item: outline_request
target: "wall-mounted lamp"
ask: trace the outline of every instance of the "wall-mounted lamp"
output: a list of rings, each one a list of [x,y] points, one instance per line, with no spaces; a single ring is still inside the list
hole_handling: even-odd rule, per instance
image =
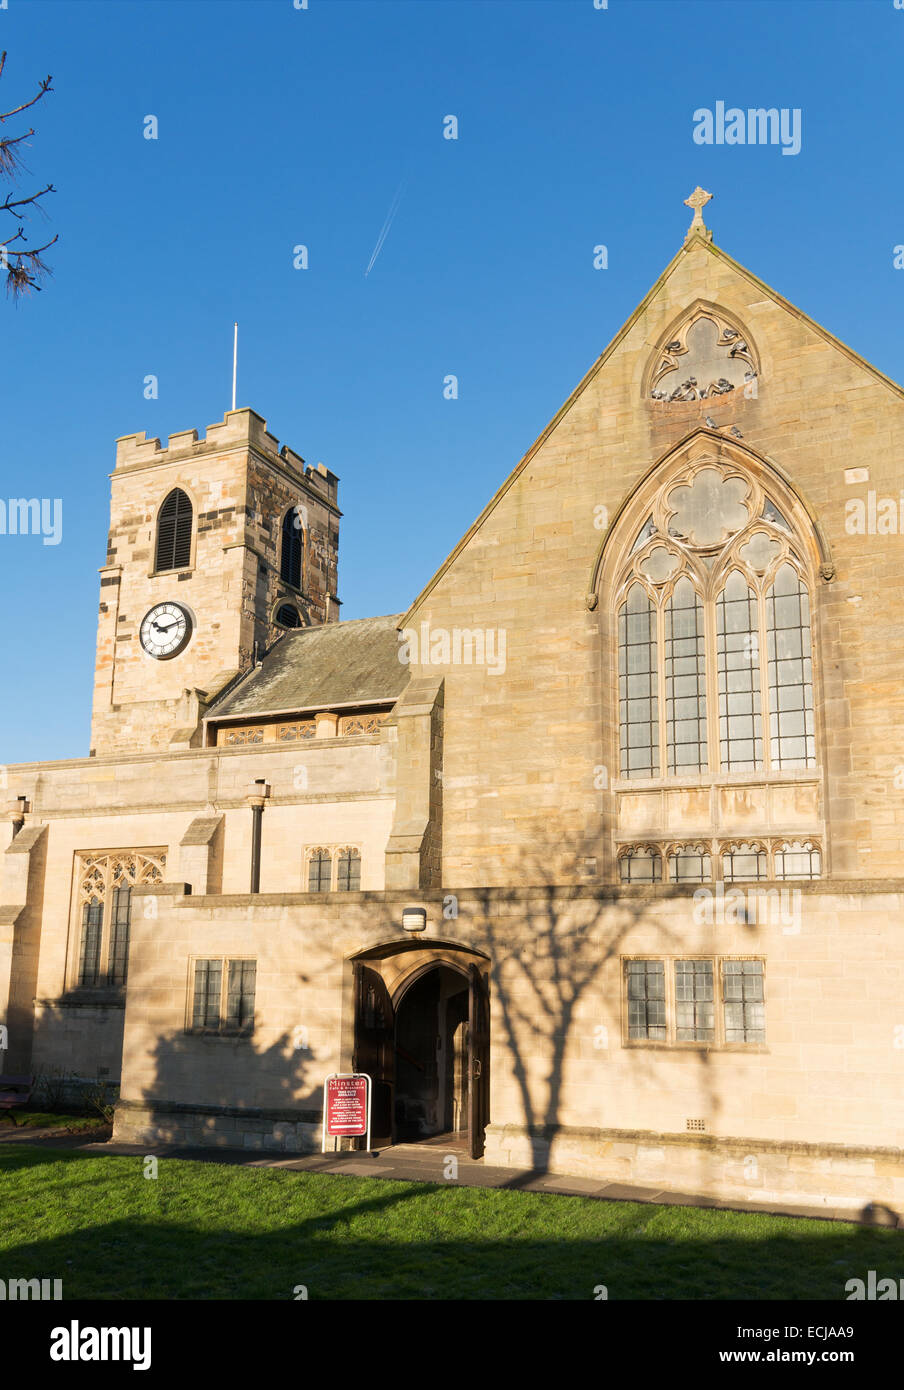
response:
[[[408,932],[415,933],[426,931],[427,914],[425,909],[418,907],[405,907],[402,912],[401,920],[403,929]]]

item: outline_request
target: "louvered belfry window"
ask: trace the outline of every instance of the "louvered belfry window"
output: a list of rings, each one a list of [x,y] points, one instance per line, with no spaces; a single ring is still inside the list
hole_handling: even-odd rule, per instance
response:
[[[193,515],[192,505],[188,497],[182,490],[177,488],[170,492],[164,502],[159,515],[156,557],[156,571],[166,571],[187,568],[190,562]]]
[[[292,508],[286,513],[282,526],[281,567],[281,579],[299,590],[302,585],[302,559],[303,541],[302,520],[297,508]]]

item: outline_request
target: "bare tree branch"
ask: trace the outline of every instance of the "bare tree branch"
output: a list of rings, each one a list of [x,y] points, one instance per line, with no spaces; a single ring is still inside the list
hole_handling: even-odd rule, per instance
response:
[[[45,218],[48,214],[39,200],[56,191],[52,183],[32,194],[15,199],[10,193],[0,205],[0,213],[8,213],[18,225],[14,234],[5,240],[0,236],[0,270],[6,270],[7,295],[17,298],[33,289],[41,290],[38,280],[51,274],[50,267],[42,260],[42,253],[59,240],[57,236],[36,248],[26,247],[28,237],[23,225],[30,215],[24,209],[33,208]],[[24,166],[16,148],[35,133],[33,127],[23,134],[0,140],[0,176],[16,182]],[[0,125],[33,106],[52,90],[49,76],[40,83],[38,92],[32,99],[0,114]],[[4,71],[7,54],[5,50],[0,55],[0,77]],[[22,249],[11,249],[16,242],[23,242]]]
[[[5,113],[0,114],[0,125],[11,117],[18,114],[36,104],[48,92],[53,91],[51,84],[53,76],[49,75],[40,84],[39,90],[35,97]],[[0,57],[0,74],[1,76],[7,54],[5,50]]]
[[[53,185],[48,185],[46,188],[31,196],[23,199],[13,200],[8,196],[6,200],[0,206],[0,212],[8,211],[21,220],[26,216],[15,212],[16,208],[37,203],[37,200],[49,192],[55,192],[56,190]],[[38,210],[43,212],[43,208]]]

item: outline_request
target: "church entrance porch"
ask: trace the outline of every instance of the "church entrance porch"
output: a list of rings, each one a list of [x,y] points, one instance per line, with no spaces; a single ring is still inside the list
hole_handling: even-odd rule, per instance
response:
[[[355,963],[354,1069],[371,1075],[373,1086],[372,1141],[378,1145],[440,1142],[451,1148],[464,1147],[473,1158],[482,1157],[485,1129],[489,1119],[489,1003],[487,977],[469,952],[460,957],[446,950],[431,959],[431,952],[407,950],[388,961],[357,959]]]

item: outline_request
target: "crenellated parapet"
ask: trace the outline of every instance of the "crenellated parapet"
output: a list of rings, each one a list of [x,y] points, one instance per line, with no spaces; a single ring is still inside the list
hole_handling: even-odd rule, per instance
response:
[[[183,464],[202,457],[242,448],[252,450],[290,475],[301,480],[327,503],[335,506],[337,502],[338,477],[320,462],[314,467],[307,465],[302,457],[268,431],[266,420],[249,407],[226,412],[222,422],[210,424],[204,437],[195,428],[171,434],[164,446],[158,438],[148,439],[145,432],[122,436],[116,440],[115,473],[119,473],[170,464]]]

